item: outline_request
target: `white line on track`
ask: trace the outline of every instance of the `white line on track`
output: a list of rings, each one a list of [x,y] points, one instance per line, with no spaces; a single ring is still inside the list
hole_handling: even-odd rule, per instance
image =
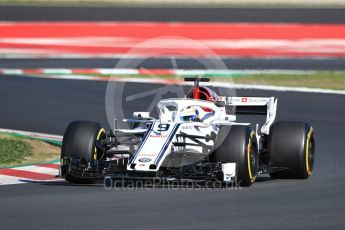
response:
[[[11,176],[3,175],[0,174],[0,185],[5,185],[22,184],[27,182],[21,181],[23,178]]]
[[[336,90],[315,88],[299,87],[291,87],[279,86],[265,85],[243,84],[238,84],[219,82],[214,82],[209,84],[218,87],[225,87],[237,89],[242,89],[265,90],[269,91],[292,92],[315,93],[334,94],[345,95],[345,90]],[[128,82],[139,83],[162,84],[169,84],[190,85],[182,81],[176,80],[171,81],[169,80],[161,79],[137,78],[133,77],[127,78],[114,78],[98,77],[87,75],[41,75],[39,76],[31,75],[26,77],[43,78],[54,79],[77,80],[82,80],[105,81],[111,81]],[[263,69],[258,71],[257,73],[264,73]],[[283,70],[283,73],[287,73],[289,70]],[[255,70],[250,70],[251,73],[255,73]],[[310,71],[306,71],[306,74],[310,73]],[[21,74],[19,75],[12,75],[15,76],[22,76]],[[299,73],[302,71],[298,71]],[[270,72],[273,73],[273,71]]]
[[[34,165],[29,165],[27,166],[16,167],[13,169],[19,170],[32,172],[46,174],[56,176],[54,175],[58,175],[59,171],[58,169],[49,168],[45,167],[42,167]]]
[[[54,135],[42,133],[35,132],[23,131],[18,130],[6,129],[0,128],[0,133],[18,134],[20,135],[29,136],[35,138],[45,139],[49,140],[58,141],[62,141],[62,139],[63,137],[58,135]]]

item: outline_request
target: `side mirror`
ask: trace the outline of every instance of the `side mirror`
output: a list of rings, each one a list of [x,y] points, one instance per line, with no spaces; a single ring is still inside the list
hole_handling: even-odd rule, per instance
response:
[[[141,120],[140,119],[146,120],[147,119],[152,119],[152,117],[151,117],[149,112],[134,112],[133,114],[133,118]]]

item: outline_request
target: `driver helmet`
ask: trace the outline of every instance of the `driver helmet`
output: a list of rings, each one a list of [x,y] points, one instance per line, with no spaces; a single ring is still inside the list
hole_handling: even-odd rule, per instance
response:
[[[183,108],[180,113],[180,120],[183,121],[188,121],[193,122],[200,121],[199,115],[200,113],[200,108],[199,110],[198,106],[188,106],[184,108]]]

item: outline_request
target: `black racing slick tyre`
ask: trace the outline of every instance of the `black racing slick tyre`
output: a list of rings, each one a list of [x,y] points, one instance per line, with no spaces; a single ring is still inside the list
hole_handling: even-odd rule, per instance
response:
[[[313,169],[315,157],[315,147],[314,130],[310,125],[304,122],[284,121],[280,121],[273,124],[268,140],[268,151],[270,156],[272,168],[277,167],[286,168],[285,170],[272,172],[270,176],[277,179],[307,179],[311,174]]]
[[[66,158],[74,159],[78,159],[82,162],[87,162],[92,166],[95,160],[97,160],[101,157],[102,153],[95,145],[96,141],[105,138],[106,134],[104,129],[98,123],[87,121],[75,121],[70,123],[65,132],[63,138],[62,146],[61,151],[61,159]],[[66,168],[61,167],[61,175],[68,181],[72,183],[94,183],[96,180],[89,178],[78,177],[72,174],[70,174]]]
[[[242,186],[250,186],[256,179],[258,168],[258,151],[256,135],[254,131],[250,127],[246,126],[236,126],[221,126],[219,132],[217,136],[215,147],[215,151],[211,154],[210,159],[212,162],[229,163],[236,163],[237,173],[237,182]]]

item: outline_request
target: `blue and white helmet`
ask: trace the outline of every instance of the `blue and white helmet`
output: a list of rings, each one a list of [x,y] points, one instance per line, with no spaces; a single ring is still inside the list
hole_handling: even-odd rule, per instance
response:
[[[189,121],[193,122],[201,120],[199,118],[200,111],[197,107],[199,106],[187,106],[187,107],[181,110],[180,115],[180,120],[183,121]]]

